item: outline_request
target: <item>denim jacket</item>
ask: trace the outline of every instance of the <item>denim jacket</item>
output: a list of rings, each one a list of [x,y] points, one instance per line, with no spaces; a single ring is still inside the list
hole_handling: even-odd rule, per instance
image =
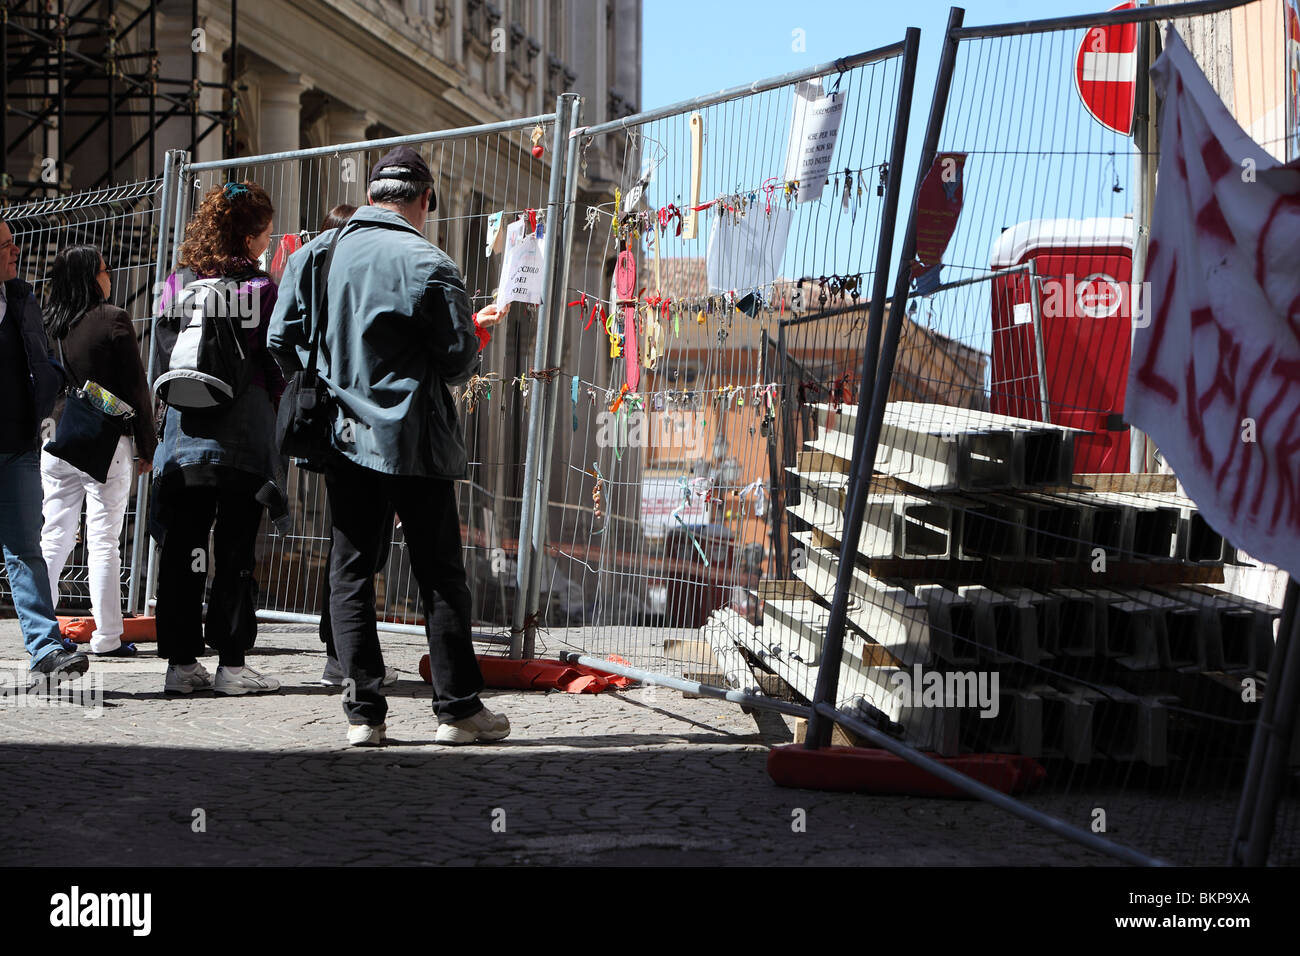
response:
[[[275,399],[283,390],[283,379],[263,347],[268,319],[278,293],[275,284],[267,276],[257,276],[241,287],[241,294],[259,297],[259,324],[247,332],[251,361],[257,363],[258,372],[231,404],[218,410],[188,411],[167,407],[160,442],[154,456],[154,488],[151,531],[159,542],[164,538],[168,511],[175,504],[173,490],[180,486],[220,484],[223,469],[253,473],[265,480],[256,498],[267,508],[269,516],[281,534],[292,529],[285,486],[286,463],[278,450],[275,437]],[[160,310],[165,310],[179,285],[173,274],[160,301]]]
[[[328,279],[326,320],[317,366],[338,405],[334,434],[335,448],[356,464],[385,474],[460,479],[467,475],[467,455],[454,403],[446,385],[466,382],[479,368],[479,344],[464,283],[454,262],[397,213],[374,206],[362,206],[341,230]],[[267,339],[268,348],[288,375],[305,367],[316,323],[315,299],[326,254],[336,231],[327,230],[289,258]]]

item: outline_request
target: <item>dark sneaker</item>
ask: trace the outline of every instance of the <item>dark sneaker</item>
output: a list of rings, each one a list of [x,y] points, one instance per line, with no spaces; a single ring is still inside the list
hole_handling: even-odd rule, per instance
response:
[[[129,658],[138,656],[138,647],[133,643],[123,643],[113,650],[105,652],[92,652],[95,657],[106,657]]]
[[[89,659],[83,654],[61,650],[57,650],[45,656],[34,666],[34,671],[41,674],[56,677],[60,680],[68,679],[87,672],[89,665]]]

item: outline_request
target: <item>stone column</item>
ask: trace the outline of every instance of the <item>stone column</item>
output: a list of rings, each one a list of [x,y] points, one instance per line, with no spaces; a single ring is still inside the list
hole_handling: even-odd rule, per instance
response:
[[[199,28],[202,32],[195,37],[187,4],[168,4],[159,20],[158,47],[161,52],[159,69],[162,76],[173,79],[190,78],[192,66],[191,60],[196,44],[198,49],[198,78],[201,82],[220,83],[226,78],[226,68],[222,58],[229,48],[230,38],[227,26],[214,17],[199,17]],[[169,149],[189,149],[191,133],[191,119],[187,111],[161,124],[156,137],[158,170],[162,170],[162,158]],[[194,151],[192,162],[222,159],[223,143],[222,129],[218,127],[207,134]],[[219,112],[223,105],[223,90],[219,87],[200,87],[198,106],[200,110]],[[187,96],[191,92],[176,84],[160,84],[160,91],[178,97]],[[214,121],[200,115],[197,125],[197,135],[202,136]],[[159,103],[159,115],[170,109],[171,104]]]
[[[366,181],[368,170],[365,151],[339,153],[338,159],[331,158],[324,164],[322,175],[322,210],[327,211],[336,204],[345,203],[360,206],[366,202]],[[367,111],[358,110],[341,103],[332,103],[326,110],[326,128],[327,142],[332,145],[360,142],[366,139],[367,129],[376,122],[375,116]],[[308,228],[316,228],[316,224],[309,224]]]
[[[253,149],[257,155],[297,150],[301,145],[301,95],[312,86],[311,80],[301,74],[279,70],[272,67],[260,67],[246,75],[246,82],[258,87],[257,141]],[[272,236],[297,231],[305,226],[300,221],[301,199],[300,195],[301,171],[298,161],[282,160],[253,169],[253,174],[269,192],[276,211]]]

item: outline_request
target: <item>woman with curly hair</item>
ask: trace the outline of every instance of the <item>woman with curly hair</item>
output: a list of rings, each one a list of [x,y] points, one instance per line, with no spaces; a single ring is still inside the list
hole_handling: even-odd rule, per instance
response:
[[[164,688],[169,694],[209,690],[228,695],[277,691],[280,682],[249,667],[244,658],[256,639],[255,545],[264,507],[281,530],[289,529],[282,462],[274,440],[275,410],[286,382],[265,348],[267,328],[277,296],[276,285],[257,263],[269,245],[274,211],[266,192],[252,181],[211,188],[187,228],[176,272],[169,276],[158,305],[162,317],[191,281],[218,277],[233,280],[235,301],[230,304],[243,337],[248,382],[227,405],[203,410],[166,409],[161,439],[154,460],[151,532],[161,545],[156,612],[159,655],[168,659]],[[206,639],[220,657],[215,677],[199,663]],[[205,623],[202,608],[208,567],[216,565],[208,597]],[[207,550],[211,532],[214,550]]]

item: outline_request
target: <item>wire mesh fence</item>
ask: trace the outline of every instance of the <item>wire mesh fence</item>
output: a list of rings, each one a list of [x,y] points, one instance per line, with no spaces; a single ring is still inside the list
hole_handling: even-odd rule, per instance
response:
[[[50,271],[57,253],[71,246],[86,244],[98,247],[109,270],[112,290],[109,302],[124,309],[131,317],[143,355],[147,352],[155,264],[162,214],[162,180],[152,180],[72,195],[6,206],[0,215],[10,228],[20,248],[19,277],[32,285],[38,302],[47,302]],[[59,613],[88,612],[90,604],[89,575],[83,514],[77,540],[59,582],[60,598]],[[122,535],[123,557],[121,576],[124,603],[130,610],[130,584],[143,560],[144,528],[135,521],[143,482],[135,482],[128,503]],[[9,596],[6,572],[0,568],[0,593],[7,602]]]
[[[799,495],[790,470],[807,427],[806,400],[855,401],[882,220],[900,88],[909,83],[900,43],[804,74],[580,130],[579,163],[591,150],[621,154],[625,176],[608,195],[590,195],[576,211],[570,284],[565,293],[567,344],[558,361],[557,419],[548,498],[550,544],[538,617],[549,626],[538,648],[576,650],[726,687],[757,686],[749,665],[798,651],[763,627],[761,593],[788,573],[787,497]],[[813,156],[824,157],[815,174],[797,164],[809,136]],[[731,635],[758,630],[747,646],[733,646]]]
[[[868,462],[853,456],[856,410],[817,400],[810,409],[821,429],[800,469],[801,493],[817,505],[794,509],[810,559],[797,594],[766,613],[794,626],[786,605],[812,616],[808,639],[825,630],[822,596],[847,583],[843,651],[833,699],[839,713],[946,759],[976,780],[1026,792],[1023,805],[1155,857],[1183,863],[1226,862],[1281,610],[1229,575],[1238,553],[1199,513],[1155,448],[1123,420],[1131,336],[1143,323],[1143,267],[1158,146],[1153,128],[1156,104],[1144,87],[1166,25],[1208,52],[1232,38],[1218,89],[1244,124],[1263,131],[1282,96],[1280,5],[1260,2],[1154,22],[955,28],[948,33],[951,88],[935,116],[913,203],[914,227],[899,258],[906,312],[897,347],[858,539],[846,549],[845,473]],[[1274,862],[1298,859],[1297,802],[1292,786],[1278,823]],[[938,398],[911,394],[917,373]],[[1114,82],[1135,66],[1137,83]]]
[[[425,234],[460,266],[475,310],[492,301],[501,275],[501,255],[486,255],[490,219],[500,220],[502,233],[512,222],[546,230],[548,190],[555,162],[548,150],[554,130],[553,113],[479,127],[245,159],[181,165],[177,222],[182,225],[207,190],[227,182],[253,181],[266,190],[276,211],[264,267],[278,282],[290,255],[323,229],[327,217],[365,203],[370,165],[397,142],[416,148],[434,175],[437,201],[425,224]],[[513,598],[524,452],[520,426],[525,397],[509,384],[527,374],[520,356],[526,356],[537,327],[537,305],[514,304],[510,316],[484,351],[484,374],[455,392],[470,464],[468,480],[459,486],[462,546],[471,589],[477,638],[507,646]],[[286,477],[294,529],[286,535],[265,524],[256,549],[262,618],[304,622],[319,616],[328,566],[330,523],[323,479],[290,463]],[[395,521],[388,561],[376,580],[377,614],[381,628],[423,628],[423,612],[399,521]]]

